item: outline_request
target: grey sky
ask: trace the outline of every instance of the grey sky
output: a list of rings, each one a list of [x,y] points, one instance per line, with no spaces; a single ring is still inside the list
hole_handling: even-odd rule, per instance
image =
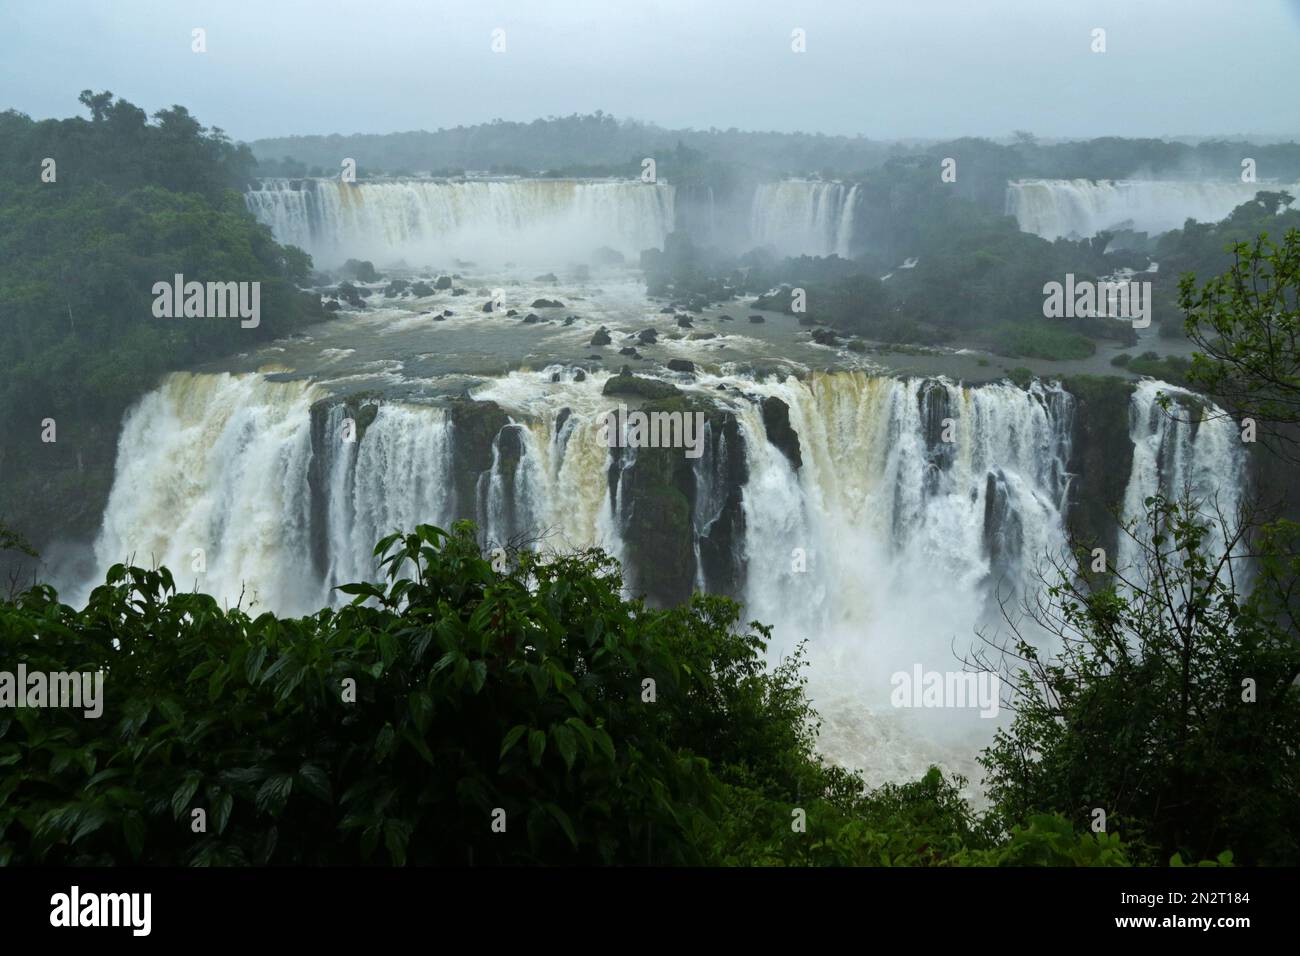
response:
[[[860,134],[876,138],[1002,135],[1023,128],[1042,136],[1300,133],[1300,0],[727,0],[213,0],[37,0],[0,0],[0,105],[41,117],[80,114],[76,96],[82,88],[108,89],[151,111],[177,102],[239,139],[298,133],[390,132],[602,110],[663,125]],[[208,53],[190,50],[193,27],[206,28]],[[1092,29],[1105,28],[1107,53],[1091,53]],[[791,31],[806,30],[807,53],[791,52]],[[490,51],[492,29],[505,29],[506,53]]]

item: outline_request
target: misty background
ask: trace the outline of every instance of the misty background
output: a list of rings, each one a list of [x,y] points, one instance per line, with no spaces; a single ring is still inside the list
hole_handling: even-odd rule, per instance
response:
[[[619,5],[592,0],[534,3],[353,2],[289,0],[275,4],[147,1],[109,4],[48,0],[9,19],[0,35],[0,79],[6,106],[39,118],[75,114],[81,88],[110,89],[151,112],[178,102],[240,141],[295,134],[380,133],[602,111],[671,128],[724,128],[857,135],[880,139],[1004,136],[1021,129],[1042,137],[1245,135],[1278,138],[1300,131],[1295,91],[1300,85],[1300,1],[1161,0],[1139,4],[1118,0],[1073,4],[1029,0],[800,3],[750,0],[708,3],[657,0]],[[207,53],[191,52],[191,29],[207,30]],[[1106,29],[1107,53],[1092,53],[1092,29]],[[807,53],[791,52],[791,32],[806,30]],[[492,53],[491,32],[505,30],[506,52]]]

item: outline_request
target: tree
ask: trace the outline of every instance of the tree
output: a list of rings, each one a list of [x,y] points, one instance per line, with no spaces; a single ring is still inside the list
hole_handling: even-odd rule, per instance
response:
[[[1013,636],[1008,642],[985,638],[985,648],[968,663],[1004,674],[1005,703],[1016,715],[981,758],[997,813],[1009,822],[1054,809],[1085,827],[1103,810],[1107,828],[1148,847],[1155,862],[1212,855],[1226,847],[1247,863],[1293,865],[1300,861],[1300,811],[1293,796],[1300,784],[1300,646],[1296,639],[1297,525],[1275,524],[1257,536],[1251,553],[1245,552],[1251,518],[1204,510],[1206,503],[1148,498],[1145,521],[1124,528],[1138,555],[1132,566],[1093,572],[1091,553],[1083,550],[1044,573],[1042,592],[1022,599],[1019,615],[1005,614]]]
[[[1198,288],[1194,275],[1185,275],[1180,282],[1179,305],[1186,314],[1185,331],[1201,351],[1194,356],[1188,380],[1225,403],[1238,418],[1253,418],[1259,426],[1259,441],[1277,453],[1294,460],[1300,447],[1300,230],[1290,228],[1278,245],[1262,233],[1255,241],[1232,244],[1233,264],[1229,271]],[[1260,193],[1258,201],[1274,211],[1291,200],[1283,193]]]

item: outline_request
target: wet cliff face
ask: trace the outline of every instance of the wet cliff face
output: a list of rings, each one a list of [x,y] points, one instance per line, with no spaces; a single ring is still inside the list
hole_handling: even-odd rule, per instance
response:
[[[742,434],[733,413],[680,397],[646,402],[642,411],[690,414],[701,413],[705,420],[702,455],[693,460],[680,448],[612,449],[610,473],[611,495],[625,542],[629,587],[653,603],[665,606],[686,601],[697,588],[737,596],[743,591],[744,571],[740,544],[744,534],[741,497],[748,478]]]
[[[483,477],[492,469],[494,447],[501,432],[510,423],[507,414],[495,402],[464,399],[452,403],[450,410],[455,452],[453,457],[452,474],[456,519],[482,521],[483,502],[480,488]],[[506,441],[507,455],[517,464],[519,454],[515,451],[518,436],[513,436]]]
[[[1064,386],[1074,397],[1076,404],[1074,419],[1072,450],[1069,468],[1072,476],[1066,520],[1074,537],[1091,547],[1103,547],[1108,555],[1116,555],[1118,546],[1118,526],[1116,518],[1123,506],[1130,479],[1133,460],[1133,445],[1130,435],[1130,405],[1133,388],[1131,382],[1115,378],[1082,377],[1062,382]]]

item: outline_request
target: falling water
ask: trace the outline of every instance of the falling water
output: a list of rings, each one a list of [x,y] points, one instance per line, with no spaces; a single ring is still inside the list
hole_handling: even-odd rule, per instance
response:
[[[843,184],[795,180],[758,185],[752,201],[750,222],[751,239],[755,244],[770,246],[783,255],[839,256],[848,259],[854,240],[854,224],[858,187]]]
[[[1039,559],[1063,548],[1076,403],[1056,384],[964,386],[941,380],[835,372],[777,380],[701,374],[682,388],[734,416],[730,432],[707,431],[706,454],[695,462],[691,520],[697,584],[724,587],[703,574],[702,545],[738,494],[741,516],[734,521],[735,585],[747,617],[772,624],[774,655],[808,641],[811,692],[826,722],[819,746],[833,759],[864,768],[872,781],[913,778],[933,761],[978,776],[971,759],[998,723],[967,712],[891,708],[890,675],[920,665],[925,671],[957,671],[978,627],[996,624],[1003,601],[1031,587]],[[242,595],[279,612],[306,612],[338,599],[331,586],[374,576],[373,544],[386,533],[423,522],[444,524],[468,510],[491,541],[546,532],[543,546],[565,550],[596,545],[626,559],[624,480],[637,463],[634,453],[606,448],[599,435],[607,373],[575,374],[559,367],[486,378],[471,397],[497,403],[510,421],[497,434],[472,502],[458,502],[453,491],[461,452],[454,417],[447,408],[381,400],[370,421],[307,382],[274,382],[261,375],[172,375],[128,413],[120,442],[118,468],[95,553],[101,568],[128,558],[165,563],[179,578],[232,603]],[[1160,383],[1143,382],[1133,396],[1131,435],[1135,447],[1127,509],[1155,490],[1185,485],[1237,500],[1243,459],[1231,423],[1208,418],[1194,425],[1165,418],[1154,402]],[[784,401],[799,444],[800,467],[768,438],[761,400]],[[355,441],[346,441],[345,417],[360,418]]]
[[[244,195],[249,208],[259,220],[270,227],[278,242],[295,245],[312,254],[319,264],[334,265],[350,257],[367,258],[383,264],[399,260],[434,262],[449,260],[452,254],[491,263],[509,261],[554,263],[557,251],[584,262],[597,247],[608,246],[634,259],[645,248],[661,246],[674,221],[673,187],[630,181],[583,181],[548,179],[461,181],[427,180],[371,181],[349,184],[330,179],[267,179]]]
[[[1154,234],[1181,227],[1188,217],[1203,222],[1216,222],[1223,219],[1236,207],[1252,199],[1259,190],[1280,188],[1259,183],[1143,180],[1120,181],[1075,179],[1071,180],[1030,180],[1008,183],[1006,197],[1006,212],[1016,218],[1021,229],[1051,240],[1064,237],[1088,237],[1105,230],[1125,228]],[[1296,196],[1295,187],[1286,187]]]

